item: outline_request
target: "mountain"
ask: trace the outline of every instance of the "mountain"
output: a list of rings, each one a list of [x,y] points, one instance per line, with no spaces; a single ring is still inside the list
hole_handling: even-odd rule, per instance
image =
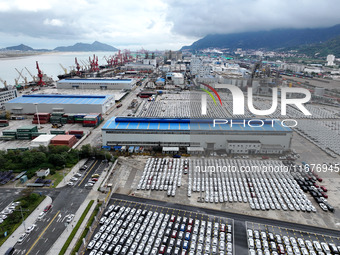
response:
[[[22,51],[35,51],[34,49],[26,45],[22,44],[21,44],[17,46],[6,47],[5,50],[9,50]]]
[[[340,36],[334,38],[322,43],[318,43],[309,45],[305,45],[294,48],[288,48],[285,50],[297,50],[298,53],[304,54],[308,56],[316,56],[325,57],[330,54],[332,54],[336,56],[336,57],[340,57]]]
[[[71,46],[64,46],[55,48],[54,50],[57,51],[69,52],[74,51],[118,51],[118,49],[112,46],[96,41],[95,42],[91,44],[83,43],[76,43],[75,45]]]
[[[279,29],[268,31],[248,32],[228,34],[214,34],[208,35],[201,39],[195,42],[190,46],[184,46],[181,50],[189,49],[190,50],[198,50],[208,48],[229,48],[233,50],[237,48],[248,49],[258,49],[262,48],[271,50],[276,49],[290,47],[296,47],[298,46],[324,42],[340,35],[340,24],[332,27],[326,28],[302,29]]]

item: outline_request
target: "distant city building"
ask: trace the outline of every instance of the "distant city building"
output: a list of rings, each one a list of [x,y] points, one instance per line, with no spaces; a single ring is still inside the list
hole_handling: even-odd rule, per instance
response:
[[[334,65],[335,57],[334,55],[328,55],[327,58],[327,66],[334,66],[335,64]]]
[[[180,51],[173,51],[169,50],[171,51],[165,51],[165,55],[164,60],[165,62],[169,60],[182,60],[182,52]]]
[[[173,85],[183,85],[184,83],[184,77],[182,73],[167,73],[166,75],[166,79],[169,81],[171,81]]]
[[[202,77],[207,75],[211,74],[212,70],[212,67],[209,63],[198,57],[193,57],[190,64],[190,69],[191,75],[200,76]]]

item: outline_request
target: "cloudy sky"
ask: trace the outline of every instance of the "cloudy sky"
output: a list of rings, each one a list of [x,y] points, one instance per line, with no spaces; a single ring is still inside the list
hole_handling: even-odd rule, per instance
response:
[[[51,49],[59,46],[72,45],[77,42],[91,43],[96,40],[120,48],[138,49],[142,48],[150,50],[178,49],[185,45],[189,45],[198,39],[208,34],[217,33],[229,33],[272,29],[279,28],[306,28],[325,27],[340,24],[340,7],[339,0],[188,0],[71,0],[0,0],[0,48],[24,43],[34,48],[46,48]]]

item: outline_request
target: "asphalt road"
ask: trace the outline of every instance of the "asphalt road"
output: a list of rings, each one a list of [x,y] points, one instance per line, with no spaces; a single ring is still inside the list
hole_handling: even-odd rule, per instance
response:
[[[36,227],[21,244],[18,243],[14,246],[16,250],[16,254],[46,254],[66,228],[71,232],[73,227],[76,223],[72,221],[70,225],[66,222],[68,215],[75,214],[87,196],[91,189],[85,188],[85,185],[94,173],[101,173],[105,167],[105,163],[100,160],[91,160],[85,163],[90,167],[85,171],[83,171],[83,175],[74,186],[66,186],[62,188],[51,189],[39,188],[34,190],[34,192],[43,194],[51,197],[53,206],[40,221],[36,221]],[[16,189],[0,189],[0,194],[4,196],[6,199],[2,201],[5,206],[15,198],[15,196],[19,197],[20,195]],[[43,211],[44,207],[40,209]]]

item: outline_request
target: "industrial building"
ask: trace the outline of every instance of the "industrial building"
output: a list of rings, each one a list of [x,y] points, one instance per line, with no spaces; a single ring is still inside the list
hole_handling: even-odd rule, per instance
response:
[[[106,113],[115,103],[114,96],[110,95],[66,95],[36,94],[31,95],[24,95],[11,100],[5,103],[5,108],[9,111],[14,114],[33,114],[37,112],[43,112],[48,113],[59,112],[82,113]]]
[[[173,85],[183,85],[184,83],[184,77],[182,73],[178,73],[172,72],[171,73],[167,73],[166,75],[166,79],[169,81],[171,81]]]
[[[3,108],[5,103],[17,97],[18,95],[18,93],[16,89],[8,89],[10,90],[5,90],[0,92],[0,108]]]
[[[65,79],[57,81],[57,88],[60,89],[91,89],[112,90],[120,90],[124,89],[127,90],[131,90],[136,83],[137,82],[133,79],[101,79],[95,78],[97,79]]]
[[[293,131],[290,128],[284,127],[278,122],[273,122],[264,121],[265,124],[261,127],[253,127],[241,124],[220,124],[213,125],[213,120],[206,119],[146,118],[113,117],[105,123],[102,129],[103,146],[107,147],[122,146],[133,146],[156,147],[154,146],[187,148],[188,151],[198,151],[203,150],[207,151],[220,150],[233,154],[280,154],[290,149]],[[233,120],[239,123],[241,120]]]

